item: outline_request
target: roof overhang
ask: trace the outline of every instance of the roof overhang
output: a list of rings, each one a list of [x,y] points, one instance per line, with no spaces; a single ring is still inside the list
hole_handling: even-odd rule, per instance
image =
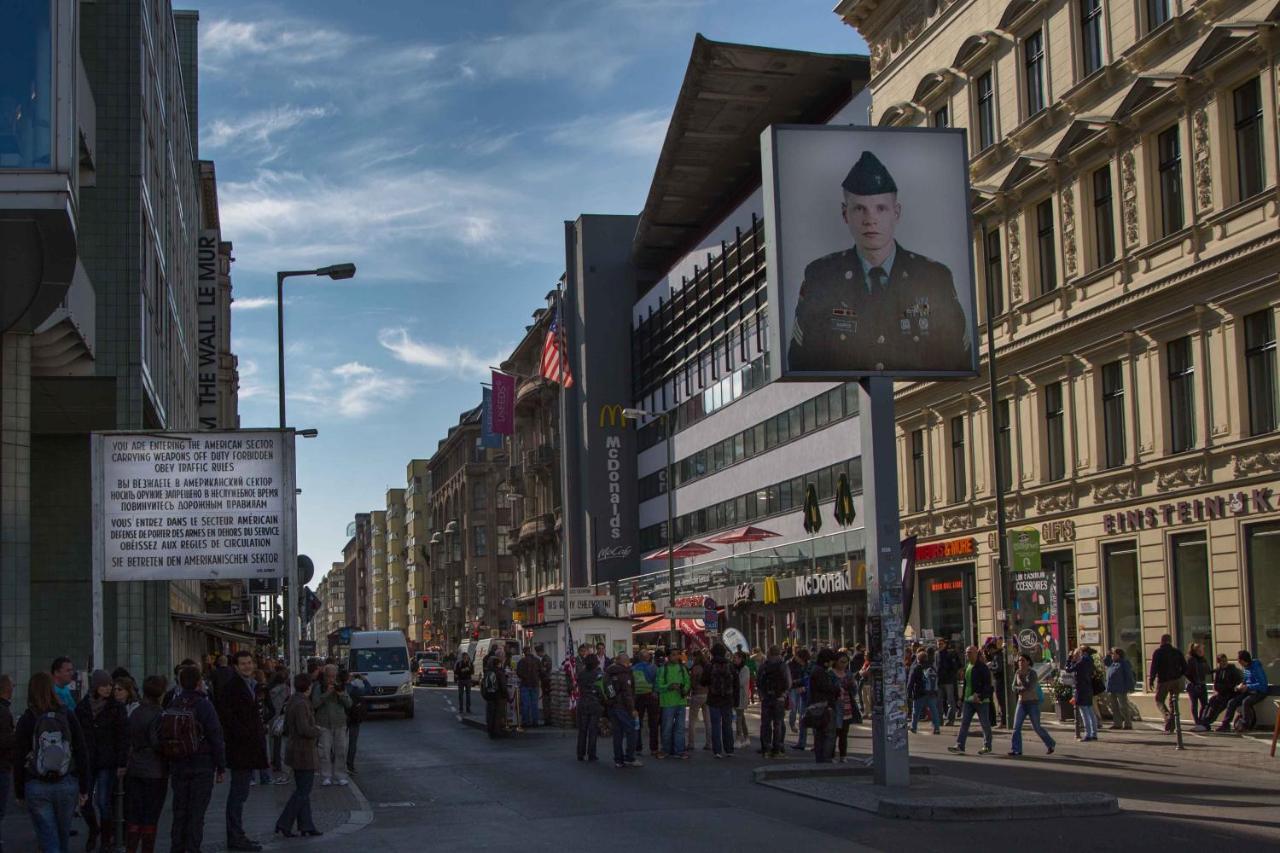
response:
[[[709,228],[760,183],[760,132],[773,123],[823,123],[865,86],[870,74],[869,59],[862,55],[825,54],[710,41],[699,34],[696,38],[633,244],[633,258],[642,282],[649,282],[673,266]]]

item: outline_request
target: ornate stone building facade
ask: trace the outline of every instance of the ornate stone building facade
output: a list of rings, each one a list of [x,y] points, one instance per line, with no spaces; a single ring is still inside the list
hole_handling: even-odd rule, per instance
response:
[[[926,543],[958,542],[928,550],[937,563],[921,567],[913,629],[970,641],[997,632],[994,478],[1003,477],[1010,529],[1037,529],[1054,591],[1042,614],[1060,630],[1061,649],[1082,642],[1123,649],[1144,660],[1167,631],[1180,646],[1201,642],[1210,653],[1249,649],[1280,677],[1280,446],[1275,314],[1280,298],[1280,198],[1277,194],[1277,3],[1222,0],[885,2],[844,0],[835,11],[871,45],[874,124],[890,126],[956,126],[968,129],[983,376],[970,382],[900,384],[897,391],[903,528]],[[993,412],[987,388],[986,322],[994,323],[998,394]],[[924,200],[902,198],[904,218]]]

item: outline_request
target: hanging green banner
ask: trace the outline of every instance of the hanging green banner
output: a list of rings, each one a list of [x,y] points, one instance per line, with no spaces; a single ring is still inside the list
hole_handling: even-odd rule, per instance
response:
[[[1040,532],[1034,528],[1028,528],[1008,532],[1010,566],[1010,570],[1014,572],[1041,571],[1041,563]]]

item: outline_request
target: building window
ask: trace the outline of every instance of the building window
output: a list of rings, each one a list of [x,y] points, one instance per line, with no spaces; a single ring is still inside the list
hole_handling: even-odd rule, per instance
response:
[[[1194,387],[1194,366],[1191,337],[1187,336],[1169,343],[1167,348],[1171,451],[1176,454],[1190,449],[1195,446]]]
[[[1140,594],[1136,542],[1130,540],[1105,544],[1103,550],[1104,579],[1106,590],[1107,646],[1121,648],[1134,666],[1140,672],[1143,660],[1141,631]]]
[[[54,108],[51,18],[52,3],[48,0],[5,5],[3,37],[4,52],[0,56],[0,100],[4,105],[4,125],[0,139],[0,169],[49,169],[54,149],[50,115]]]
[[[1147,8],[1147,16],[1148,32],[1153,31],[1170,19],[1170,5],[1169,0],[1147,0],[1146,4]]]
[[[925,510],[926,498],[924,435],[923,429],[918,429],[911,432],[912,486],[913,493],[912,510],[918,512]]]
[[[1189,650],[1191,643],[1201,643],[1206,657],[1212,661],[1212,614],[1209,583],[1207,545],[1205,533],[1201,531],[1173,536],[1170,543],[1173,559],[1173,575],[1175,618],[1175,643],[1180,649]]]
[[[1157,144],[1159,183],[1162,208],[1162,236],[1166,236],[1183,228],[1183,195],[1181,179],[1181,146],[1179,134],[1179,128],[1176,124],[1157,136]]]
[[[977,93],[979,144],[980,150],[984,150],[994,144],[996,131],[995,126],[995,115],[994,94],[992,72],[989,70],[977,79],[976,83]]]
[[[1280,522],[1246,526],[1246,563],[1249,580],[1251,647],[1256,659],[1262,661],[1271,684],[1280,683]]]
[[[961,502],[967,499],[968,495],[966,476],[965,430],[965,420],[963,416],[955,416],[950,420],[951,457],[953,492],[953,501]]]
[[[1123,368],[1122,362],[1116,361],[1102,366],[1102,395],[1105,456],[1105,466],[1110,469],[1125,464],[1126,456]]]
[[[1065,417],[1062,382],[1054,382],[1045,386],[1046,449],[1047,453],[1047,480],[1054,481],[1064,479],[1066,472],[1065,445]]]
[[[1024,63],[1027,113],[1028,117],[1036,115],[1045,108],[1043,31],[1038,30],[1028,36],[1024,42]]]
[[[1081,22],[1082,70],[1085,78],[1101,68],[1103,59],[1102,52],[1102,0],[1080,0]]]
[[[986,233],[984,243],[986,278],[988,289],[989,311],[989,317],[994,317],[1004,313],[1002,274],[1001,245],[1000,232],[998,228],[994,228]]]
[[[1052,199],[1047,199],[1036,206],[1037,234],[1037,255],[1040,293],[1049,293],[1057,288],[1054,231],[1054,215]]]
[[[945,128],[950,127],[949,110],[948,106],[944,105],[933,111],[931,121],[934,128]]]
[[[1001,400],[996,403],[995,412],[997,467],[997,472],[998,483],[1002,491],[1006,491],[1012,486],[1011,424],[1008,400]]]
[[[1112,186],[1110,163],[1094,172],[1092,178],[1095,245],[1097,266],[1104,266],[1114,261],[1116,252]]]
[[[473,511],[482,511],[486,509],[487,503],[485,489],[479,486],[472,488],[471,492],[472,496],[472,507]]]
[[[1280,396],[1277,392],[1276,341],[1274,315],[1270,308],[1244,316],[1246,369],[1249,393],[1250,435],[1257,435],[1271,432],[1277,429],[1277,414],[1280,409]]]
[[[1236,151],[1239,199],[1244,200],[1261,192],[1264,185],[1264,177],[1262,104],[1260,79],[1256,77],[1234,90],[1233,96],[1234,106]]]

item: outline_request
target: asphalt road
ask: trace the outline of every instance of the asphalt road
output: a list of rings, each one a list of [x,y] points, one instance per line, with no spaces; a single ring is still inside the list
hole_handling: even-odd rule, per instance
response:
[[[1138,850],[1264,848],[1280,845],[1280,765],[1251,744],[1190,738],[1186,752],[1174,753],[1169,739],[1148,730],[1103,738],[1098,744],[1077,744],[1067,730],[1058,730],[1059,754],[1046,758],[1028,741],[1027,758],[1006,759],[1007,735],[997,735],[995,756],[957,758],[944,752],[955,730],[936,738],[925,734],[912,739],[914,758],[941,773],[1005,786],[1068,790],[1109,790],[1121,798],[1122,814],[1034,821],[946,823],[891,820],[755,785],[748,770],[760,760],[741,750],[733,760],[715,761],[698,749],[692,762],[646,760],[643,768],[619,770],[607,759],[611,748],[602,740],[600,763],[577,763],[571,733],[545,730],[491,742],[484,732],[458,723],[452,711],[453,688],[416,688],[416,718],[374,717],[362,727],[357,779],[373,810],[373,823],[352,835],[305,844],[305,849],[375,853],[443,847],[454,853],[472,850],[652,852],[667,844],[681,850],[748,851],[990,851],[994,846],[1038,850]],[[851,741],[850,752],[867,753],[869,744],[865,729]]]

